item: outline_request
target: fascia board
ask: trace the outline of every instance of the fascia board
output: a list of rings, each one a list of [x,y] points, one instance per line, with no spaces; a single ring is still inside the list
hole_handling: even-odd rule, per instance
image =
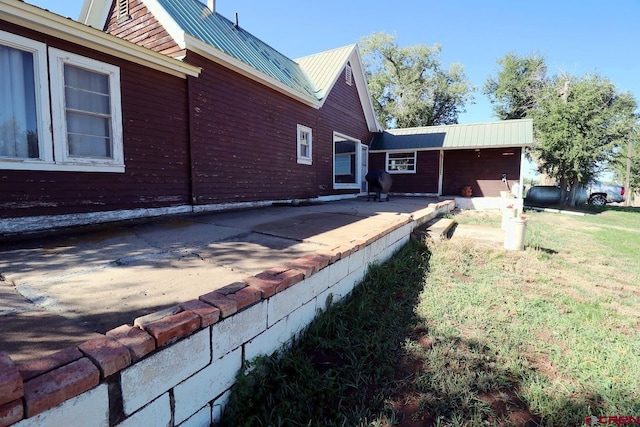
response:
[[[104,28],[112,2],[112,0],[84,0],[78,19],[80,22],[98,29]]]
[[[259,71],[245,63],[188,34],[185,34],[186,49],[200,55],[233,71],[279,92],[304,104],[316,109],[320,109],[320,102],[314,98],[305,96],[289,87],[278,80]]]
[[[368,124],[369,130],[372,132],[380,132],[383,130],[377,120],[367,82],[358,46],[355,45],[354,50],[350,58],[350,61],[352,65],[352,74],[355,80],[359,95],[361,104]]]
[[[372,153],[401,152],[412,151],[441,151],[439,150],[448,151],[471,150],[479,149],[477,150],[498,149],[525,148],[531,146],[532,144],[511,144],[507,145],[485,146],[476,146],[454,147],[434,147],[412,148],[388,149],[384,149],[368,150]]]
[[[178,45],[182,49],[186,49],[186,33],[182,28],[171,16],[162,5],[161,6],[157,0],[140,0],[168,33],[171,37]]]
[[[169,74],[183,78],[190,76],[198,77],[201,69],[119,38],[83,24],[25,3],[11,0],[0,0],[3,11],[1,19],[24,27],[117,57]]]

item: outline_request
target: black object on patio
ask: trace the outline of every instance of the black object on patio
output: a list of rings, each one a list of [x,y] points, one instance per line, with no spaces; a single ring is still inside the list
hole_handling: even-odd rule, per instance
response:
[[[383,170],[377,169],[373,169],[368,172],[365,178],[368,184],[368,202],[370,199],[373,192],[374,194],[374,200],[382,201],[382,194],[386,194],[386,201],[389,201],[389,192],[392,184],[392,180],[391,175],[387,172]]]

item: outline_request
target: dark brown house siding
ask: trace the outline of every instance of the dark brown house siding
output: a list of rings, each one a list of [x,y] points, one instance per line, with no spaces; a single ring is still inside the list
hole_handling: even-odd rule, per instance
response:
[[[366,145],[370,144],[373,134],[369,131],[364,113],[355,82],[349,86],[345,80],[345,68],[335,83],[318,115],[318,122],[319,132],[314,141],[314,161],[320,159],[317,177],[317,188],[320,195],[325,195],[356,192],[356,190],[333,190],[333,132],[337,132],[359,140]]]
[[[189,80],[191,115],[191,125],[193,184],[196,204],[202,204],[306,198],[318,196],[316,176],[322,154],[317,151],[322,143],[318,140],[317,110],[305,105],[189,51],[186,62],[203,68],[199,78]],[[313,165],[297,164],[297,124],[313,128]]]
[[[150,12],[142,2],[138,0],[129,0],[129,19],[120,22],[115,7],[116,2],[112,2],[111,9],[104,30],[108,33],[166,55],[176,57],[184,55],[184,51],[178,45]]]
[[[473,195],[477,197],[498,197],[501,191],[507,190],[505,183],[501,181],[502,173],[506,173],[510,184],[520,179],[521,148],[512,148],[508,149],[483,149],[479,151],[469,150],[445,151],[444,160],[443,195],[459,195],[463,186],[471,186]],[[513,153],[507,156],[502,153]]]
[[[416,174],[390,174],[393,181],[391,191],[395,193],[427,193],[438,194],[439,165],[439,151],[418,151],[416,162]],[[370,168],[385,170],[386,153],[372,153],[370,157]]]
[[[0,29],[40,41],[57,48],[115,65],[120,67],[125,173],[50,171],[21,171],[0,169],[0,217],[11,217],[78,213],[124,209],[163,207],[187,204],[190,199],[186,80],[175,77],[80,46],[46,36],[0,21]]]

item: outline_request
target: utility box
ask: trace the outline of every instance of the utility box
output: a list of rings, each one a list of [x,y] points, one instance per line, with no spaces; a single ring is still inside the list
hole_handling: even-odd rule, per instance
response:
[[[524,249],[526,237],[527,220],[521,217],[517,217],[508,219],[506,224],[504,244],[506,250],[523,251]]]

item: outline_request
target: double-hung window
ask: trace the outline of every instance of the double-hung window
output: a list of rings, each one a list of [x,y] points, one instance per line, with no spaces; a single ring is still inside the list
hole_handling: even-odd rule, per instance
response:
[[[416,173],[416,152],[415,151],[411,152],[388,152],[386,156],[386,168],[387,172],[392,173]]]
[[[303,164],[312,165],[312,129],[308,127],[301,125],[297,125],[297,161],[299,164]]]
[[[49,95],[47,86],[46,45],[9,33],[0,31],[0,98],[0,168],[27,169],[38,163],[50,162],[54,159],[51,147]]]
[[[53,110],[54,136],[56,160],[64,163],[84,165],[116,171],[124,168],[120,98],[120,84],[118,67],[52,48],[49,53],[50,57]]]
[[[124,164],[119,67],[53,48],[48,48],[45,44],[0,30],[0,169],[87,171],[102,172],[124,172]],[[47,49],[49,64],[47,68]]]

